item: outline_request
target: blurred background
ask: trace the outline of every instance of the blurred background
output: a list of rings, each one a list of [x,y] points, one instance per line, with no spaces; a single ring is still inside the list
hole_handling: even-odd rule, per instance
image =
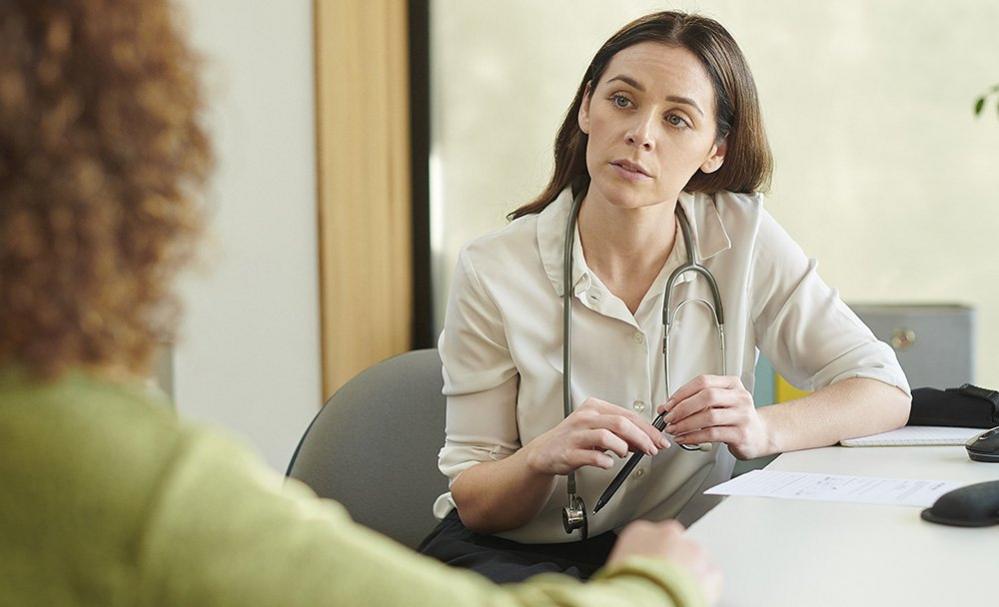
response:
[[[184,413],[225,426],[250,440],[275,468],[283,469],[307,424],[324,400],[355,373],[395,353],[435,345],[458,249],[468,240],[505,225],[505,214],[537,195],[551,174],[553,137],[592,55],[606,38],[635,16],[675,7],[719,19],[738,41],[753,70],[775,159],[775,174],[766,207],[811,256],[818,259],[820,273],[851,304],[960,304],[972,320],[965,333],[948,335],[971,353],[967,379],[992,388],[999,386],[999,259],[999,115],[993,95],[976,118],[974,102],[999,81],[999,3],[985,0],[801,3],[788,0],[614,3],[597,0],[313,0],[285,1],[183,0],[192,35],[205,57],[219,167],[212,183],[213,224],[203,266],[183,280],[187,312],[181,340],[167,354],[163,381]]]
[[[850,303],[959,302],[978,308],[978,381],[999,385],[999,273],[992,269],[999,256],[999,120],[993,103],[978,120],[973,113],[974,100],[999,80],[999,3],[975,0],[942,3],[887,0],[800,3],[792,0],[610,3],[596,0],[476,2],[437,0],[431,3],[432,87],[431,201],[433,224],[435,319],[439,330],[450,276],[460,246],[475,236],[504,225],[504,215],[540,192],[550,176],[554,135],[590,60],[601,43],[627,21],[657,9],[674,8],[702,13],[721,22],[739,43],[753,71],[775,160],[774,182],[765,206],[811,256],[817,258],[821,275]]]

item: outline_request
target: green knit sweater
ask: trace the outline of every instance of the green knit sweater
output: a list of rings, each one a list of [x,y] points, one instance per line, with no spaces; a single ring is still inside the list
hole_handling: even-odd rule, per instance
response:
[[[363,605],[375,607],[489,605],[641,606],[702,604],[701,593],[684,570],[656,560],[635,558],[605,569],[586,585],[561,575],[542,575],[520,585],[496,586],[474,573],[449,569],[352,522],[339,504],[316,498],[302,483],[284,480],[257,461],[247,450],[211,432],[179,421],[170,409],[137,386],[116,385],[76,371],[46,385],[34,382],[14,368],[0,373],[0,605],[119,605],[234,606]]]

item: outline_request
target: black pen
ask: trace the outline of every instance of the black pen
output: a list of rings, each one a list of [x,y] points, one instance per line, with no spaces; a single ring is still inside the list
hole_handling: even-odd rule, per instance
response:
[[[601,495],[598,500],[592,513],[596,514],[613,496],[630,473],[645,454],[640,451],[636,451],[626,463]],[[664,418],[664,414],[660,414],[654,419],[653,426],[662,433],[666,425]]]

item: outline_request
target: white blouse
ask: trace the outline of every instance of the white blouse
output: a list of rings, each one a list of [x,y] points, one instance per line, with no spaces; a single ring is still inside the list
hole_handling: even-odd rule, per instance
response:
[[[540,213],[521,217],[502,229],[471,241],[460,253],[439,345],[447,400],[446,441],[439,455],[439,469],[451,480],[476,463],[503,459],[562,421],[562,252],[565,226],[572,200],[568,189]],[[752,391],[758,349],[770,359],[777,371],[798,387],[815,390],[847,378],[867,377],[910,391],[892,348],[878,340],[816,272],[816,265],[764,209],[762,196],[723,192],[713,195],[682,193],[679,200],[690,222],[701,261],[716,277],[724,306],[728,374],[738,376],[747,390]],[[577,234],[574,250],[572,373],[571,391],[574,407],[592,396],[631,409],[653,420],[656,406],[668,399],[663,374],[662,303],[667,277],[688,255],[679,231],[673,251],[634,314],[588,269]],[[722,443],[709,451],[685,451],[675,444],[653,457],[644,457],[612,500],[596,515],[588,514],[591,537],[640,518],[655,520],[677,518],[688,525],[717,503],[717,497],[701,495],[704,490],[730,477],[735,460]],[[670,335],[670,392],[701,374],[720,374],[721,366],[714,321],[707,306],[693,305],[683,307]],[[498,536],[526,543],[566,542],[580,537],[565,534],[560,515],[566,500],[565,477],[559,477],[557,487],[539,515],[524,526]],[[587,466],[577,470],[577,490],[589,510],[626,460],[620,459],[609,471]],[[673,300],[711,297],[704,279],[687,272],[674,288]],[[436,500],[433,514],[442,519],[455,505],[448,492]]]

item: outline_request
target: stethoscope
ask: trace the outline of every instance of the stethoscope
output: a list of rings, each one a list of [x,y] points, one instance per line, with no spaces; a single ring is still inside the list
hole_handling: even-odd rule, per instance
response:
[[[687,251],[687,261],[672,272],[666,283],[663,302],[663,315],[664,335],[663,342],[665,387],[667,396],[671,393],[669,375],[669,348],[670,332],[680,308],[691,302],[701,303],[711,309],[715,322],[721,356],[721,375],[727,375],[723,309],[720,292],[715,279],[709,270],[699,262],[689,222],[681,206],[677,203],[675,211]],[[564,241],[563,268],[563,412],[565,418],[572,414],[571,385],[571,337],[573,288],[572,281],[573,263],[572,254],[579,209],[586,192],[584,189],[574,198],[567,222]],[[588,537],[587,513],[584,501],[576,492],[575,471],[567,475],[568,503],[563,510],[563,527],[569,535],[579,528],[584,540]],[[670,303],[673,288],[679,277],[688,272],[694,272],[704,277],[709,285],[713,303],[701,298],[683,300],[674,307]],[[644,454],[636,451],[608,487],[609,493],[617,489]],[[710,442],[698,445],[680,445],[685,451],[706,451],[711,449]],[[652,424],[662,432],[666,423],[660,414]]]

